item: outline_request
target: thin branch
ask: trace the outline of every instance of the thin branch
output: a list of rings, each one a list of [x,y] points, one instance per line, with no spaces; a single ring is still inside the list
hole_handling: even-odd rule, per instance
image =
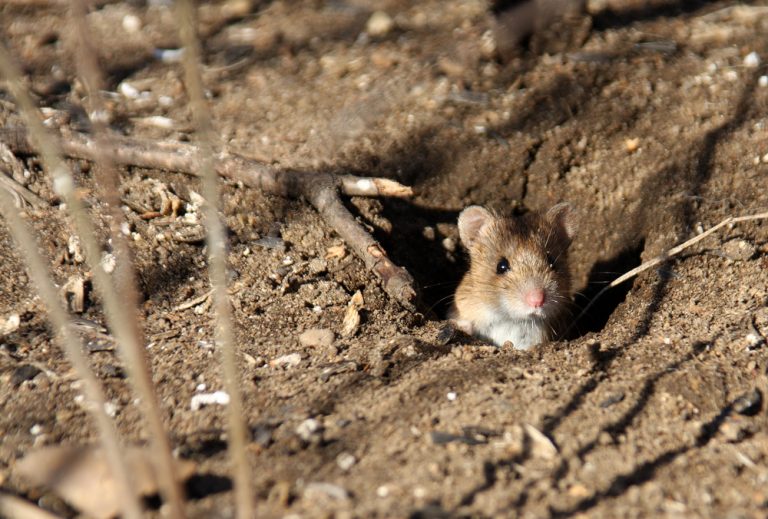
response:
[[[221,352],[222,372],[225,389],[230,398],[227,408],[227,421],[229,436],[229,454],[234,473],[234,483],[236,514],[239,519],[250,519],[254,517],[254,503],[250,491],[250,468],[246,449],[247,435],[236,360],[230,300],[227,291],[227,261],[226,230],[219,216],[219,191],[217,174],[214,168],[214,131],[210,111],[205,98],[200,71],[200,53],[199,42],[195,32],[195,12],[191,0],[179,0],[177,4],[180,37],[184,47],[183,62],[185,73],[185,84],[197,129],[200,153],[199,174],[202,178],[203,196],[206,201],[205,205],[210,279],[216,316],[216,343]]]
[[[768,219],[768,212],[758,214],[735,217],[728,217],[708,230],[676,246],[633,269],[615,279],[597,293],[595,297],[589,302],[576,318],[573,323],[565,334],[568,335],[575,323],[581,320],[601,297],[609,290],[647,270],[666,261],[727,225],[746,221],[750,221],[762,219]]]
[[[356,220],[339,199],[339,188],[346,194],[374,193],[384,189],[388,194],[409,193],[411,189],[396,183],[392,187],[386,179],[374,179],[350,176],[336,176],[332,174],[278,169],[269,165],[221,151],[216,158],[215,168],[219,175],[272,194],[290,197],[305,197],[317,209],[328,225],[338,233],[381,281],[387,293],[409,310],[414,311],[417,295],[413,278],[405,269],[394,264],[387,256],[383,248]],[[198,148],[190,144],[148,142],[121,137],[116,139],[108,150],[115,163],[174,171],[197,175],[199,161]],[[92,161],[96,151],[96,145],[93,140],[79,134],[67,134],[62,137],[62,146],[67,155]],[[23,129],[0,129],[0,136],[14,151],[33,153]]]
[[[196,145],[172,141],[160,142],[136,139],[113,135],[105,150],[93,139],[83,134],[62,132],[61,146],[65,154],[71,157],[94,161],[100,153],[108,154],[116,164],[172,171],[198,176],[199,149]],[[283,169],[223,150],[217,155],[215,165],[216,172],[223,177],[242,182],[246,185],[259,188],[269,193],[287,196],[297,196],[293,183],[296,176],[315,174]],[[384,197],[409,197],[413,195],[413,189],[391,179],[350,175],[339,175],[342,193],[349,196]],[[24,131],[20,129],[5,128],[0,131],[0,136],[17,152],[33,153]]]

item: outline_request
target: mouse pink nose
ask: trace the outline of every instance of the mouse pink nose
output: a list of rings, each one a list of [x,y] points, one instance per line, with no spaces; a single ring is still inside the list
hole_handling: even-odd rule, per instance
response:
[[[529,290],[525,295],[524,298],[525,303],[531,307],[536,308],[543,306],[545,299],[545,294],[543,290],[539,288]]]

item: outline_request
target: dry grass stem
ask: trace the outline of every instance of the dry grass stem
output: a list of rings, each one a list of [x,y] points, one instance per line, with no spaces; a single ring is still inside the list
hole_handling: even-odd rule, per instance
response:
[[[711,228],[656,257],[646,262],[618,277],[598,292],[594,298],[589,302],[576,318],[571,325],[565,335],[569,333],[577,321],[581,320],[601,297],[609,290],[647,270],[668,260],[727,225],[746,221],[750,221],[764,219],[768,219],[768,212],[758,214],[735,217],[731,216],[723,220]]]
[[[86,259],[92,270],[95,288],[104,303],[107,320],[116,338],[128,369],[129,377],[140,400],[143,414],[149,425],[149,432],[157,459],[166,459],[167,463],[159,463],[162,494],[170,504],[171,515],[175,518],[184,517],[177,485],[172,471],[170,447],[164,427],[159,406],[155,394],[143,346],[136,333],[137,322],[135,314],[125,312],[124,299],[116,291],[108,275],[101,266],[101,251],[92,221],[77,193],[71,172],[64,161],[58,142],[49,136],[27,91],[23,86],[21,75],[4,47],[0,47],[0,72],[5,77],[9,89],[16,100],[33,142],[40,153],[44,167],[52,177],[54,191],[64,199],[84,249]]]
[[[82,342],[76,337],[68,315],[59,298],[57,289],[48,274],[48,270],[29,229],[14,206],[10,194],[0,188],[0,209],[7,225],[24,256],[30,276],[48,310],[48,315],[58,340],[69,361],[84,384],[84,391],[90,403],[89,409],[93,417],[112,472],[115,479],[122,508],[126,518],[137,519],[141,518],[141,508],[131,480],[131,476],[121,455],[121,450],[117,431],[105,408],[106,401],[100,384],[90,369]]]
[[[185,84],[198,134],[200,153],[199,173],[202,178],[202,189],[205,200],[205,217],[209,262],[209,271],[216,317],[216,341],[221,354],[223,382],[230,399],[227,409],[227,421],[229,437],[229,454],[234,473],[234,487],[237,518],[250,519],[254,516],[254,507],[250,484],[250,468],[246,446],[248,440],[241,393],[239,385],[240,376],[237,368],[230,301],[227,291],[227,252],[226,233],[223,223],[219,217],[219,201],[220,195],[217,176],[214,166],[214,131],[210,111],[205,98],[200,70],[201,60],[199,42],[196,35],[194,7],[191,0],[180,0],[177,4],[179,19],[179,29],[184,51],[183,62],[185,73]]]
[[[151,421],[158,421],[154,426],[153,445],[159,478],[165,499],[169,504],[172,517],[184,517],[183,493],[176,477],[169,440],[163,429],[162,419],[153,392],[149,365],[142,346],[146,342],[138,311],[139,300],[136,277],[133,267],[132,256],[126,236],[121,231],[125,218],[121,205],[118,187],[119,175],[111,156],[107,153],[111,140],[111,133],[107,123],[108,113],[100,95],[104,83],[86,17],[88,6],[85,0],[73,0],[70,5],[70,16],[74,30],[74,52],[78,73],[86,88],[88,116],[91,122],[96,143],[94,161],[96,165],[94,176],[107,210],[109,235],[117,261],[116,269],[113,275],[113,290],[123,298],[121,319],[130,330],[129,335],[136,346],[136,371],[141,372],[142,385],[147,385],[152,397],[149,414],[155,416]]]

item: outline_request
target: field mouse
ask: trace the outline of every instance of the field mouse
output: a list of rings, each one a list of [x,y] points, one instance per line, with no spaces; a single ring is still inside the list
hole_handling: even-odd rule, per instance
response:
[[[481,206],[469,206],[460,213],[458,227],[461,241],[470,254],[470,268],[457,288],[453,307],[449,316],[461,330],[492,342],[500,346],[509,340],[516,349],[528,349],[551,338],[561,320],[570,300],[571,279],[567,263],[567,252],[575,231],[575,224],[570,204],[560,203],[543,214],[534,212],[518,217],[504,217]]]

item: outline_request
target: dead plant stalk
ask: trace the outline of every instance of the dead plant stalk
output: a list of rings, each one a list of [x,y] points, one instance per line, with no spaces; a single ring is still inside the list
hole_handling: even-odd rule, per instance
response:
[[[107,414],[105,408],[106,401],[100,384],[90,369],[81,341],[74,335],[73,328],[66,310],[62,306],[57,291],[31,232],[14,206],[11,196],[5,189],[0,189],[0,211],[15,241],[19,246],[26,261],[28,271],[48,312],[49,320],[52,325],[59,344],[84,385],[84,391],[89,403],[89,408],[94,420],[111,470],[115,479],[121,505],[126,517],[130,519],[141,519],[141,509],[129,471],[121,454],[118,433],[111,418]]]
[[[209,272],[216,317],[216,343],[221,352],[223,382],[230,399],[227,409],[227,421],[229,436],[229,454],[234,473],[234,487],[237,518],[250,519],[254,516],[253,498],[250,491],[250,470],[246,448],[247,438],[235,351],[230,303],[226,285],[227,279],[227,253],[225,228],[219,216],[219,201],[220,195],[214,163],[214,131],[210,111],[205,98],[200,70],[200,49],[195,28],[195,11],[191,0],[179,0],[177,4],[180,36],[184,48],[183,63],[185,74],[185,83],[198,135],[198,145],[200,149],[200,161],[199,168],[205,202],[205,220],[209,261]]]
[[[136,308],[129,310],[101,265],[101,251],[91,219],[76,191],[73,176],[65,162],[57,141],[51,138],[41,122],[40,116],[22,82],[21,75],[4,46],[0,46],[0,72],[5,78],[13,96],[16,100],[31,137],[40,153],[44,167],[52,177],[54,191],[62,197],[73,220],[76,230],[84,249],[86,260],[92,271],[96,291],[103,300],[108,323],[115,336],[128,369],[129,378],[140,401],[143,415],[149,426],[149,434],[158,464],[161,492],[168,503],[171,517],[177,519],[184,517],[181,494],[175,478],[170,447],[152,382],[143,344],[137,334],[138,323]]]

